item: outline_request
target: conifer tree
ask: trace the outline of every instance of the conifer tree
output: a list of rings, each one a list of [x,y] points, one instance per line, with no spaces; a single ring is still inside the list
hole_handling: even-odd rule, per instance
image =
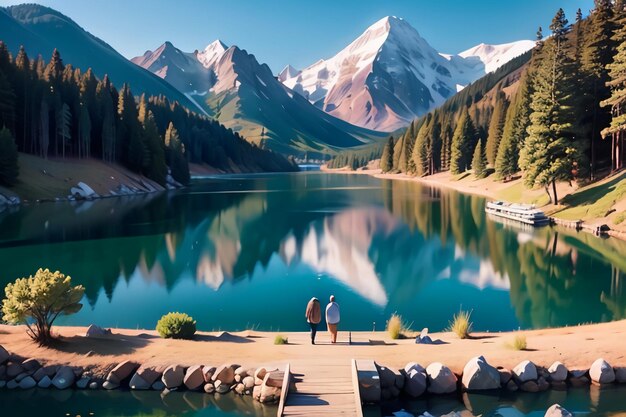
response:
[[[428,113],[425,121],[422,125],[417,134],[411,156],[412,164],[415,168],[415,174],[419,176],[424,176],[429,174],[429,162],[430,164],[429,156],[431,144],[430,141],[431,137],[432,121],[433,120],[432,113]]]
[[[533,77],[534,89],[531,105],[530,125],[528,129],[528,135],[520,156],[520,164],[525,171],[524,182],[528,187],[539,185],[544,187],[553,203],[558,204],[558,198],[556,190],[556,181],[571,179],[579,156],[572,131],[573,118],[571,105],[573,84],[569,60],[564,49],[568,31],[567,22],[563,10],[559,9],[550,26],[554,36],[544,45],[544,55]],[[549,192],[548,185],[552,185],[553,195]]]
[[[470,168],[471,160],[472,150],[476,142],[476,130],[466,107],[462,111],[456,126],[452,139],[451,147],[450,170],[452,174],[456,175],[464,172]]]
[[[609,123],[610,117],[609,109],[600,108],[600,102],[608,98],[610,93],[606,84],[608,80],[608,74],[607,65],[611,63],[613,59],[614,45],[611,39],[613,32],[613,8],[610,0],[595,0],[595,7],[588,19],[588,24],[586,29],[580,57],[580,68],[583,74],[582,80],[584,92],[581,106],[587,113],[582,119],[582,125],[589,125],[584,130],[589,134],[589,142],[587,146],[590,150],[590,165],[589,173],[593,181],[596,168],[598,142],[600,138],[600,130]]]
[[[482,142],[483,141],[479,140],[476,145],[473,155],[472,164],[472,168],[475,176],[480,179],[486,177],[487,173],[487,159],[485,154],[483,151]]]
[[[382,172],[388,172],[393,169],[394,151],[394,140],[392,136],[390,136],[387,141],[383,148],[380,165]]]
[[[612,118],[609,126],[602,131],[602,137],[611,137],[611,171],[619,170],[624,167],[626,128],[626,12],[624,12],[624,6],[622,3],[620,8],[616,9],[616,13],[620,12],[620,20],[617,21],[617,28],[614,39],[617,44],[616,52],[613,63],[608,65],[609,77],[607,84],[611,91],[610,97],[601,103],[604,108],[610,109]]]
[[[165,137],[166,157],[167,162],[171,170],[171,174],[174,180],[184,185],[188,184],[190,180],[188,161],[185,156],[185,148],[173,123],[170,122],[166,131]]]
[[[496,95],[494,108],[488,130],[486,146],[486,154],[488,162],[491,166],[495,166],[498,148],[502,137],[505,120],[506,117],[507,103],[506,97],[503,92],[500,92]]]
[[[529,70],[525,70],[520,78],[518,90],[512,98],[512,101],[508,108],[503,129],[502,138],[499,145],[496,160],[495,169],[497,178],[507,180],[511,178],[511,176],[519,171],[519,156],[527,135],[527,129],[530,122],[532,86],[532,78]]]

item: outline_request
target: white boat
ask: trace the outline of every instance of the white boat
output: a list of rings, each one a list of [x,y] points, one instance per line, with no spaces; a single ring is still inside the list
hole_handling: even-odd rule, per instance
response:
[[[501,201],[495,201],[491,202],[487,202],[485,210],[488,214],[516,221],[533,226],[542,226],[550,223],[550,218],[545,215],[542,211],[538,209],[533,205],[529,205],[509,203]]]

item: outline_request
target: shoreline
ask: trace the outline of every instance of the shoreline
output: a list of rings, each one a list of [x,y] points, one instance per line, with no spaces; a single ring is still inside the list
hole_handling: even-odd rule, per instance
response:
[[[53,348],[40,347],[29,339],[23,326],[0,325],[0,346],[25,358],[39,358],[44,362],[89,367],[96,374],[106,374],[114,364],[127,360],[154,366],[175,363],[187,366],[202,363],[218,366],[224,363],[237,363],[243,366],[279,366],[289,363],[299,366],[312,366],[319,363],[321,358],[327,362],[336,363],[353,359],[372,360],[400,370],[408,362],[417,361],[424,366],[434,362],[442,362],[459,374],[470,357],[484,355],[491,364],[510,369],[523,360],[530,360],[539,365],[548,366],[555,361],[561,361],[570,369],[587,369],[598,357],[602,357],[614,366],[626,366],[626,360],[623,355],[623,341],[626,334],[626,320],[612,322],[538,330],[503,332],[475,332],[470,339],[459,339],[450,332],[431,333],[432,340],[440,339],[445,343],[438,345],[417,345],[412,338],[392,340],[386,332],[353,332],[349,334],[347,329],[339,329],[338,344],[330,345],[325,327],[319,332],[316,345],[311,345],[308,332],[197,332],[194,340],[161,339],[154,330],[112,329],[113,335],[98,337],[85,337],[87,327],[55,326],[52,332],[60,337]],[[509,346],[514,337],[521,333],[527,338],[528,350],[513,350]],[[283,345],[274,345],[274,337],[279,334],[287,338],[290,343]],[[350,336],[353,344],[346,343]]]
[[[384,180],[410,181],[430,186],[453,190],[464,194],[475,195],[496,200],[507,200],[500,195],[509,189],[522,186],[520,178],[505,183],[493,181],[488,178],[480,179],[471,178],[469,174],[464,175],[460,179],[456,179],[448,172],[439,173],[425,177],[419,177],[408,175],[404,173],[384,173],[379,169],[366,169],[352,170],[345,168],[332,169],[322,165],[319,170],[329,173],[365,175]],[[534,204],[543,209],[549,217],[568,223],[575,221],[554,216],[564,207],[551,204],[541,204],[542,190],[528,190],[533,199],[526,204]],[[582,221],[580,230],[598,237],[603,235],[594,233],[595,228],[608,222],[608,215],[587,221]],[[611,224],[611,228],[603,234],[626,242],[626,222],[619,227]],[[573,192],[576,188],[569,186],[562,185],[560,192],[563,197],[567,191]],[[556,224],[560,227],[575,229],[561,224]],[[626,201],[618,202],[626,208]],[[598,184],[608,180],[603,178]]]

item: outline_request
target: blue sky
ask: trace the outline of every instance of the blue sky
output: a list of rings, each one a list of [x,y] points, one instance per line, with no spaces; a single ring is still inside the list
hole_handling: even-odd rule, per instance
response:
[[[88,31],[104,40],[128,58],[142,54],[147,49],[154,49],[167,40],[186,52],[200,49],[217,38],[229,45],[236,45],[254,54],[260,62],[266,62],[276,73],[289,63],[299,69],[319,59],[332,56],[364,31],[370,25],[387,14],[402,17],[412,24],[429,43],[440,52],[457,53],[479,43],[502,43],[523,39],[533,39],[538,26],[548,27],[551,19],[558,8],[563,7],[569,19],[573,21],[576,9],[580,7],[586,16],[594,0],[370,0],[318,0],[314,1],[284,0],[89,0],[38,0],[39,3],[52,7],[69,16]],[[24,1],[0,0],[0,5],[20,4]]]

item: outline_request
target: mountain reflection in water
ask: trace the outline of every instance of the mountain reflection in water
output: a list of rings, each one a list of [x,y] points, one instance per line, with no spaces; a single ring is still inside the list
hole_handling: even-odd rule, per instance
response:
[[[185,311],[197,318],[199,328],[235,330],[253,326],[261,329],[304,330],[301,318],[306,301],[314,294],[324,301],[333,292],[343,307],[345,329],[370,330],[375,322],[380,330],[391,313],[397,312],[416,327],[444,328],[453,313],[461,307],[472,310],[476,329],[503,330],[544,327],[614,320],[626,317],[626,296],[622,282],[626,264],[626,246],[624,242],[553,228],[523,230],[486,219],[483,198],[430,188],[408,181],[384,181],[361,175],[301,173],[295,174],[234,176],[206,179],[183,191],[82,203],[58,203],[27,206],[0,213],[0,262],[3,266],[0,285],[34,272],[39,266],[62,270],[86,287],[86,308],[62,323],[152,328],[159,315],[171,310]],[[275,298],[281,299],[270,308],[259,307]]]

